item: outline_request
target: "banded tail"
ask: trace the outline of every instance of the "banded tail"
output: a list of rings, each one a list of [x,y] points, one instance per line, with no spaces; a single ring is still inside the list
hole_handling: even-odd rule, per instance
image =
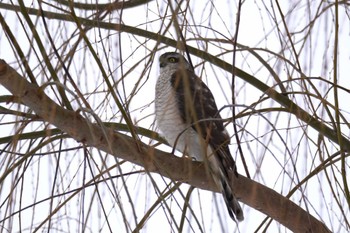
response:
[[[227,207],[230,216],[235,222],[237,218],[238,221],[243,221],[244,219],[244,217],[243,212],[239,203],[234,195],[230,185],[229,184],[226,177],[220,177],[221,180],[220,181],[221,191]],[[222,174],[222,172],[219,173]]]
[[[219,187],[224,199],[230,216],[234,221],[238,220],[239,221],[243,221],[244,219],[244,215],[241,207],[234,194],[230,185],[229,184],[229,178],[228,173],[225,167],[226,166],[219,166],[221,165],[220,161],[217,156],[211,156],[213,157],[209,158],[210,162],[209,164],[210,168],[214,181],[218,187]],[[236,171],[235,174],[237,175]]]

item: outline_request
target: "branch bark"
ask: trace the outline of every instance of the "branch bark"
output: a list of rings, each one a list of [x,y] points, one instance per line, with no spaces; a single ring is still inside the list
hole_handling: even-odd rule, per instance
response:
[[[74,139],[89,146],[97,148],[119,158],[123,159],[143,167],[150,172],[154,172],[174,180],[184,182],[202,189],[218,192],[218,190],[211,179],[207,177],[206,172],[201,163],[191,161],[187,159],[177,157],[149,146],[126,135],[117,132],[109,128],[89,122],[88,120],[81,116],[79,112],[67,110],[58,105],[45,94],[43,89],[29,82],[11,67],[3,60],[0,60],[0,83],[16,97],[20,99],[23,104],[30,108],[44,120],[70,135]],[[325,225],[291,201],[273,190],[261,184],[240,175],[239,178],[233,178],[232,183],[236,196],[244,203],[257,210],[264,213],[294,232],[331,232]]]
[[[286,96],[276,91],[265,83],[253,76],[236,67],[233,69],[232,65],[204,51],[202,51],[194,47],[187,45],[187,48],[190,53],[207,61],[214,65],[219,67],[224,70],[231,73],[234,69],[236,76],[255,87],[270,98],[274,100],[297,118],[301,120],[313,128],[319,133],[339,145],[339,141],[340,139],[343,151],[350,151],[350,140],[342,135],[338,136],[337,132],[322,121],[310,114],[308,112],[301,108]],[[76,19],[82,24],[91,27],[97,27],[109,30],[114,30],[119,32],[123,32],[153,40],[177,49],[178,44],[178,40],[173,40],[158,33],[145,30],[135,27],[122,24],[117,24],[100,21],[97,23],[93,20],[77,17],[75,18],[68,14],[62,14],[46,11],[44,11],[44,17],[48,19],[56,19],[69,22],[75,22]],[[21,7],[0,2],[0,8],[15,11],[21,11]],[[40,10],[33,8],[25,8],[29,15],[42,16],[42,12]],[[246,49],[245,46],[238,45]],[[299,75],[303,77],[303,73]]]

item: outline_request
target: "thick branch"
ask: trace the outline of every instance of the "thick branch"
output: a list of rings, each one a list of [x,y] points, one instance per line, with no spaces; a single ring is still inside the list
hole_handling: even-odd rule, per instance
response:
[[[129,136],[118,133],[109,128],[105,128],[96,124],[91,123],[77,112],[67,110],[58,105],[47,96],[37,85],[30,83],[2,60],[0,60],[0,84],[9,90],[13,95],[17,97],[27,106],[46,121],[68,134],[74,139],[87,145],[94,147],[143,167],[149,171],[158,173],[171,179],[188,183],[199,188],[214,191],[218,191],[211,179],[206,178],[206,173],[201,163],[189,161],[188,159],[180,158],[153,148],[141,142],[137,142]],[[271,189],[245,177],[239,175],[239,179],[234,178],[232,184],[238,198],[244,203],[268,215],[294,232],[330,232],[326,226],[288,199]]]
[[[191,46],[187,46],[188,51],[193,54],[229,72],[235,71],[235,75],[256,88],[281,105],[289,112],[294,115],[299,119],[303,121],[313,128],[322,135],[328,138],[339,145],[339,140],[337,132],[324,123],[301,108],[286,96],[280,93],[279,93],[269,86],[255,77],[236,67],[233,69],[232,65],[208,53]],[[123,24],[116,24],[100,21],[98,23],[94,20],[76,17],[81,23],[87,26],[94,27],[98,26],[99,28],[103,28],[109,30],[115,30],[120,32],[124,32],[143,37],[162,43],[175,48],[178,46],[178,41],[170,39],[158,33],[148,31],[135,27],[130,26]],[[43,11],[46,18],[51,19],[57,19],[75,23],[75,19],[70,15],[51,12],[47,11]],[[350,141],[345,137],[341,135],[341,139],[342,149],[345,151],[350,151]],[[4,3],[0,3],[0,8],[16,11],[21,11],[20,7]],[[32,15],[41,16],[42,12],[34,8],[26,8],[27,13]]]

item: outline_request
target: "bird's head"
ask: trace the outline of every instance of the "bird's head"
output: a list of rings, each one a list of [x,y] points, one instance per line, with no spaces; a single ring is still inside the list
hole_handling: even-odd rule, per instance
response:
[[[159,61],[160,69],[163,70],[177,70],[183,68],[181,69],[188,70],[193,70],[191,66],[188,62],[181,54],[174,52],[168,52],[163,54],[159,57]]]

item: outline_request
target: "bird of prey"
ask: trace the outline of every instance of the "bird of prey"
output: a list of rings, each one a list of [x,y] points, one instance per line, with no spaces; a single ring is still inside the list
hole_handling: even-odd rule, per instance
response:
[[[230,185],[228,171],[232,171],[238,177],[235,163],[230,153],[228,146],[230,142],[230,138],[224,126],[212,93],[207,86],[194,72],[193,68],[183,56],[175,52],[167,52],[159,57],[160,73],[156,85],[155,105],[156,121],[159,128],[163,135],[170,145],[197,160],[206,162],[213,179],[222,192],[230,216],[234,221],[236,219],[240,221],[244,219],[242,210],[234,194]]]

